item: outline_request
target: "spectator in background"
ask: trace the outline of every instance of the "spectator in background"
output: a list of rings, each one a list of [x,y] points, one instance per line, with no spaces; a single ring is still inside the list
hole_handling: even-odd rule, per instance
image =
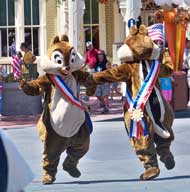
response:
[[[111,84],[111,91],[110,96],[112,101],[113,99],[114,93],[115,93],[120,96],[122,97],[122,93],[118,90],[118,87],[119,83],[117,82],[115,82]],[[117,64],[113,64],[112,67],[117,67],[118,65]]]
[[[28,69],[30,78],[32,81],[32,79],[36,79],[38,76],[37,69],[37,65],[35,64],[34,63],[36,59],[36,57],[29,48],[27,44],[24,41],[22,44],[21,42],[20,48],[22,52],[24,52],[23,58],[23,62],[26,68]],[[26,73],[26,69],[22,69],[24,70],[24,73]]]
[[[95,72],[94,68],[97,61],[98,54],[98,50],[95,48],[94,47],[92,43],[93,42],[88,41],[86,44],[87,51],[86,53],[85,66],[87,66],[87,71],[89,71],[91,73]]]
[[[190,50],[189,43],[187,40],[186,47],[184,53],[184,58],[183,69],[186,73],[187,77],[187,83],[188,91],[187,93],[188,97],[188,101],[187,106],[190,107]]]
[[[110,84],[108,83],[104,83],[99,85],[98,85],[96,90],[95,95],[98,99],[100,103],[100,107],[103,107],[102,115],[109,112],[109,100],[110,88]],[[101,51],[98,51],[98,57],[97,61],[95,65],[95,72],[98,72],[103,71],[107,69],[111,68],[111,65],[109,61],[108,61],[104,51],[103,50],[99,50]]]
[[[0,80],[3,81],[5,77],[6,78],[8,75],[6,71],[6,67],[2,65],[0,65]]]
[[[172,77],[166,77],[164,78],[160,78],[161,91],[163,96],[167,102],[169,102],[171,105],[172,97]]]

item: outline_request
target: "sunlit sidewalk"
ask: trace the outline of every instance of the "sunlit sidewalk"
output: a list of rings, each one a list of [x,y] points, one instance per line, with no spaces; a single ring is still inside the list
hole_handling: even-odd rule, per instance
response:
[[[114,97],[114,100],[110,100],[109,108],[109,112],[106,114],[101,114],[101,113],[103,109],[99,106],[99,102],[96,97],[90,97],[89,96],[88,101],[83,100],[84,104],[86,104],[90,109],[90,114],[93,122],[94,121],[108,120],[111,119],[120,118],[124,115],[122,115],[123,107],[123,102],[122,102],[120,97]],[[13,128],[31,126],[36,125],[37,122],[40,116],[40,114],[35,114],[37,115],[29,115],[9,116],[0,116],[0,128]]]

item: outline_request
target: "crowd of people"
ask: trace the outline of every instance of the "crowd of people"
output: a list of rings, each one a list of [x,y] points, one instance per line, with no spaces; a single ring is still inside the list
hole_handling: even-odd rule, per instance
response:
[[[104,50],[99,50],[95,48],[94,47],[92,42],[87,42],[86,45],[87,50],[86,53],[85,66],[85,70],[90,71],[88,72],[93,73],[101,71],[108,69],[112,67],[117,67],[117,64],[111,64],[108,60],[107,58]],[[106,83],[104,84],[98,85],[95,95],[99,101],[99,106],[103,108],[102,114],[110,112],[109,111],[109,99],[113,100],[115,93],[123,99],[124,98],[125,90],[125,85],[124,85],[117,82],[110,84]],[[160,78],[160,85],[162,94],[166,101],[170,103],[172,106],[173,88],[173,84],[174,80],[172,76],[170,77]],[[187,82],[187,94],[188,96],[187,107],[190,107],[190,50],[188,42],[184,53],[184,71],[186,72]]]
[[[104,50],[99,50],[95,48],[92,42],[88,41],[86,44],[86,51],[84,65],[83,69],[88,72],[93,73],[105,70],[117,66],[117,64],[113,64],[113,66],[111,63],[108,59]],[[30,80],[36,79],[38,76],[36,61],[36,57],[32,52],[27,42],[22,42],[20,45],[20,50],[15,53],[19,56],[18,57],[22,62],[21,67],[20,65],[21,74],[28,74]],[[122,98],[122,94],[120,92],[119,87],[119,83],[115,83],[111,84],[107,83],[103,83],[105,84],[98,85],[95,95],[99,101],[99,105],[102,109],[103,107],[102,114],[110,112],[109,111],[109,99],[113,100],[114,99],[114,95],[121,96]],[[4,77],[5,70],[4,70],[3,66],[0,66],[0,76]],[[11,47],[11,55],[13,54],[13,50],[15,51],[17,47],[13,46],[15,47]]]
[[[107,58],[106,54],[104,50],[99,50],[95,48],[94,47],[92,42],[88,41],[86,44],[87,51],[84,65],[84,69],[91,73],[94,73],[106,70],[111,68],[117,66],[117,64],[113,64],[113,66],[111,63]],[[100,85],[98,85],[96,90],[95,95],[97,98],[99,102],[99,106],[103,109],[101,113],[104,114],[109,112],[109,96],[113,101],[114,95],[115,94],[117,94],[122,97],[122,95],[119,90],[118,87],[119,83],[111,83],[113,84],[107,83],[103,83]]]
[[[17,80],[22,76],[20,75],[25,75],[24,77],[25,79],[27,75],[28,77],[28,79],[31,80],[36,79],[38,76],[39,75],[37,69],[37,59],[36,57],[31,50],[30,45],[26,42],[22,42],[20,45],[20,47],[19,52],[16,48],[15,42],[14,42],[10,45],[9,50],[9,54],[12,58],[11,65],[13,72],[14,79]],[[4,65],[0,65],[0,80],[3,81],[10,75],[7,72],[7,67]],[[17,76],[15,76],[15,72],[17,72]]]
[[[111,64],[111,63],[107,58],[106,54],[104,50],[99,50],[95,48],[92,42],[88,41],[87,43],[86,41],[86,52],[85,56],[84,67],[83,69],[91,73],[93,73],[105,70],[113,67],[117,67],[117,64]],[[114,99],[114,95],[120,96],[122,100],[124,95],[122,89],[123,86],[121,84],[121,91],[119,88],[120,83],[116,82],[118,83],[111,83],[113,84],[106,83],[99,85],[98,86],[95,95],[99,101],[99,105],[102,109],[103,107],[102,113],[108,113],[109,111],[109,99],[112,100]],[[18,52],[17,53],[20,59],[22,59],[22,63],[21,70],[22,74],[29,74],[29,78],[32,80],[37,78],[39,74],[38,75],[37,69],[37,65],[33,64],[36,62],[36,56],[34,55],[26,42],[22,42],[20,46],[20,51]],[[167,78],[160,78],[160,80],[161,90],[164,98],[170,103],[171,103],[172,99],[172,87],[173,79],[174,78],[171,77]],[[187,46],[185,50],[184,57],[184,71],[186,72],[187,80],[187,89],[188,101],[187,106],[190,107],[190,62],[189,45],[187,42]],[[1,65],[0,68],[0,76],[4,77],[5,73],[4,69]]]

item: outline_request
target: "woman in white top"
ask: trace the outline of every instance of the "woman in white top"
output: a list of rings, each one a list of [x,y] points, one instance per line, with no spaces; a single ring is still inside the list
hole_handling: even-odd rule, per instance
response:
[[[187,43],[187,47],[185,48],[184,55],[184,61],[183,68],[187,75],[187,79],[188,91],[188,95],[189,97],[187,106],[190,107],[190,54],[189,43]]]

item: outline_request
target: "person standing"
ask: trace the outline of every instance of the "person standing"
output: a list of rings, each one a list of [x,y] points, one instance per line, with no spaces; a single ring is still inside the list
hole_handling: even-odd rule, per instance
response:
[[[187,44],[185,49],[184,56],[183,70],[186,72],[187,82],[187,86],[188,92],[187,90],[188,100],[187,107],[190,107],[190,47],[188,41],[187,41],[186,45]]]
[[[89,71],[91,73],[95,72],[94,68],[97,61],[98,55],[98,49],[94,48],[93,44],[91,43],[93,42],[88,41],[86,44],[87,49],[85,61],[85,66],[87,66],[87,71]]]
[[[117,82],[113,82],[111,85],[111,93],[110,94],[111,100],[113,100],[114,94],[115,93],[120,96],[121,96],[121,100],[122,98],[122,94],[118,89],[118,87],[119,83]],[[117,64],[113,64],[112,67],[117,67],[118,65]]]
[[[109,112],[109,100],[110,88],[110,84],[108,83],[104,83],[100,85],[98,85],[96,90],[95,95],[98,99],[100,103],[100,107],[103,107],[102,115]],[[98,72],[103,71],[107,69],[111,68],[111,64],[110,63],[107,59],[104,51],[103,50],[99,50],[101,51],[98,51],[98,57],[97,61],[95,65],[95,72]]]
[[[29,48],[28,46],[24,41],[22,44],[21,42],[20,48],[22,52],[24,52],[23,58],[23,62],[26,68],[28,69],[30,78],[31,80],[36,79],[38,75],[37,70],[37,65],[35,64],[34,63],[36,59],[36,57]],[[24,69],[24,72],[26,72],[26,69]]]
[[[172,77],[164,77],[160,78],[161,91],[163,96],[167,102],[171,104],[172,98]]]

